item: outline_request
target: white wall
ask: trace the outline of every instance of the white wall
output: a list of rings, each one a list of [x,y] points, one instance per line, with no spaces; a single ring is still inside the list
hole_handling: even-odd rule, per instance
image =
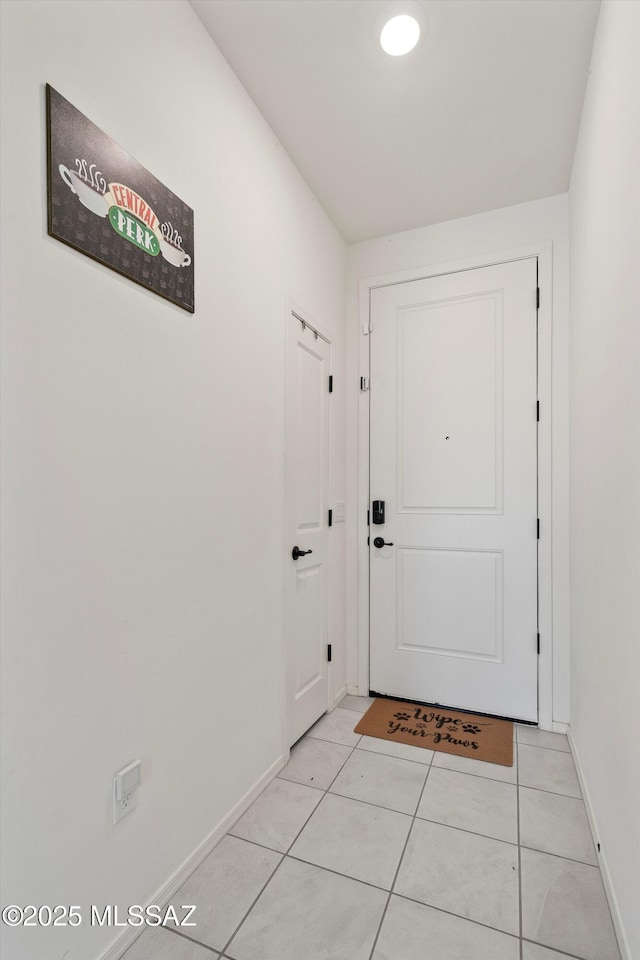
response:
[[[640,36],[640,3],[605,0],[601,8],[570,189],[571,263],[571,491],[572,731],[601,844],[603,869],[613,888],[620,924],[626,931],[627,958],[640,957],[640,646],[640,62],[637,49]]]
[[[367,399],[358,393],[359,363],[362,318],[358,314],[358,284],[363,278],[379,277],[501,253],[510,249],[553,241],[552,333],[549,393],[552,399],[553,417],[551,424],[540,424],[546,435],[551,437],[551,459],[553,531],[549,560],[553,574],[553,600],[549,627],[553,632],[553,689],[548,692],[551,702],[552,723],[568,724],[569,710],[568,492],[569,404],[568,367],[568,215],[566,194],[356,244],[348,249],[347,314],[347,372],[349,391],[347,398],[347,472],[349,493],[347,567],[347,684],[356,687],[358,674],[358,542],[356,526],[359,457],[358,409]],[[549,642],[549,637],[542,636],[542,643]],[[543,299],[549,294],[542,289]]]
[[[288,296],[314,315],[335,338],[337,358],[343,353],[345,246],[185,0],[45,0],[2,4],[2,207],[4,642],[3,903],[143,904],[282,754],[283,693],[284,419],[285,302]],[[46,235],[44,89],[47,81],[195,209],[196,314],[192,317]],[[4,936],[10,960],[90,960],[121,931],[84,927]],[[115,828],[111,825],[111,781],[116,769],[141,756],[143,775],[137,811]],[[344,500],[343,369],[336,365],[334,496]],[[335,591],[332,640],[338,648],[343,640],[342,590]],[[336,584],[343,582],[343,525],[334,530]],[[343,685],[339,656],[334,663],[334,689]]]

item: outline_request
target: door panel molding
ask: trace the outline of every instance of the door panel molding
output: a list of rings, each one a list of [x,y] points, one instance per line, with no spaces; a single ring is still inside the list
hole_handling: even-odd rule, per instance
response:
[[[422,618],[415,624],[407,623],[405,611],[409,605],[404,602],[396,604],[396,638],[405,637],[405,641],[396,643],[397,649],[500,663],[504,663],[504,627],[503,604],[504,582],[504,552],[499,550],[472,548],[397,546],[397,576],[396,595],[400,597],[421,587],[421,570],[414,565],[416,573],[412,580],[410,566],[411,558],[419,563],[439,562],[445,573],[447,561],[464,559],[471,560],[484,578],[486,587],[492,589],[492,596],[487,594],[482,598],[493,602],[485,604],[492,607],[492,619],[495,627],[490,633],[493,649],[483,646],[484,636],[477,628],[482,619],[470,603],[469,592],[463,592],[465,596],[450,596],[451,579],[446,575],[442,591],[436,591],[432,599],[431,622]],[[463,649],[438,645],[429,645],[419,641],[427,634],[440,635],[449,620],[464,620],[474,623],[476,628],[466,633],[476,641],[474,648]],[[413,635],[416,639],[415,644],[409,641]]]
[[[359,376],[370,378],[369,342],[370,308],[371,291],[379,287],[445,275],[534,257],[538,257],[538,281],[541,292],[538,314],[537,348],[538,356],[538,398],[545,414],[538,425],[538,513],[540,520],[541,534],[538,546],[538,619],[540,634],[544,638],[538,659],[539,723],[545,729],[553,728],[552,541],[552,481],[551,464],[552,386],[551,367],[552,341],[552,240],[514,248],[463,259],[367,278],[360,281],[358,303]],[[370,501],[369,476],[369,393],[361,392],[358,399],[358,441],[359,463],[357,519],[358,553],[358,614],[357,693],[367,695],[369,687],[369,559],[367,513]]]
[[[503,514],[504,458],[504,309],[502,290],[478,295],[462,296],[399,309],[397,329],[398,437],[397,462],[398,466],[397,487],[399,501],[396,512],[410,514]],[[417,502],[421,497],[407,495],[418,491],[407,489],[407,476],[411,471],[404,471],[405,453],[411,439],[433,434],[438,419],[430,420],[430,409],[422,409],[418,422],[413,422],[417,408],[411,401],[407,388],[428,382],[440,405],[455,406],[456,388],[452,379],[441,376],[442,366],[437,357],[432,369],[417,361],[429,356],[429,345],[437,331],[425,329],[424,314],[432,313],[442,329],[447,326],[451,348],[455,347],[455,338],[475,338],[478,355],[489,341],[488,354],[493,354],[493,389],[488,389],[479,363],[465,371],[465,379],[476,379],[471,389],[479,395],[483,393],[492,394],[493,414],[482,426],[475,422],[471,431],[476,442],[482,427],[486,439],[494,447],[493,476],[486,478],[484,496],[477,494],[478,477],[456,470],[453,463],[449,476],[442,478],[443,492],[430,498],[440,503]],[[448,309],[457,308],[463,303],[472,308],[469,317],[471,322],[462,329],[451,326]],[[450,427],[457,433],[465,432],[467,444],[470,439],[468,425],[453,414]],[[467,484],[468,490],[457,490],[458,500],[471,502],[448,503],[453,482],[459,486],[461,478]],[[411,319],[419,320],[409,347],[407,326]],[[484,325],[479,322],[477,312],[479,303],[488,307]],[[476,485],[476,495],[471,492]]]

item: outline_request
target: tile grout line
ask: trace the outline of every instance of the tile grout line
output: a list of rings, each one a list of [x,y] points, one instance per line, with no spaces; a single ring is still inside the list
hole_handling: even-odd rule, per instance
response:
[[[354,752],[357,748],[357,746],[353,746],[350,751],[349,755],[345,759],[338,770],[333,778],[330,782],[325,790],[325,793],[328,793],[343,769],[346,764],[352,757]]]
[[[503,935],[505,937],[509,937],[514,940],[519,941],[518,934],[508,931],[503,928],[494,926],[476,919],[458,914],[450,910],[416,899],[405,894],[399,894],[394,892],[393,895],[399,898],[415,904],[457,919]],[[583,960],[583,958],[576,958],[576,960]]]
[[[309,787],[310,790],[316,790],[320,793],[326,793],[326,787],[318,787],[313,783],[309,783],[308,780],[290,780],[289,777],[283,777],[282,775],[287,768],[286,763],[278,775],[273,778],[275,780],[281,780],[285,783],[296,783],[302,787]]]
[[[292,854],[286,855],[290,860],[307,865],[322,871],[379,891],[383,893],[389,893],[388,888],[350,875],[342,873],[337,870],[327,866],[310,861],[305,860]]]
[[[416,805],[412,819],[398,862],[388,894],[387,898],[373,942],[369,956],[369,960],[372,960],[393,894],[393,892],[415,822],[417,814],[426,786],[432,768],[434,753],[427,768],[424,781]]]
[[[294,780],[284,777],[280,773],[274,778],[283,782],[295,784],[307,787],[320,793],[326,792],[326,788],[316,786],[306,781]]]
[[[532,743],[528,743],[525,741],[521,741],[517,737],[515,742],[521,745],[530,747],[534,747],[537,749],[543,749],[561,753],[567,753],[571,755],[570,749],[564,750],[557,747],[553,747],[545,746],[541,744]],[[558,736],[564,736],[566,739],[566,734],[552,734]],[[546,733],[552,733],[549,731],[540,731]]]
[[[542,854],[542,855],[559,859],[582,866],[591,867],[598,870],[600,869],[598,864],[576,859],[575,858],[566,856],[562,854],[554,853],[531,846],[527,844],[521,844],[523,849]]]
[[[368,805],[377,809],[381,809],[413,818],[413,815],[405,810],[400,810],[370,801],[340,793],[336,791],[331,791],[331,796],[339,797]],[[427,769],[427,777],[429,769],[430,769],[428,765],[420,765]]]
[[[214,948],[185,934],[180,930],[178,930],[169,925],[163,926],[162,929],[179,937],[188,942],[190,942],[201,948],[209,951],[213,954],[218,952],[217,948]],[[125,953],[121,960],[127,960],[127,954]]]
[[[493,836],[489,834],[450,824],[427,817],[416,815],[415,819],[422,821],[420,822],[430,823],[473,836],[477,836],[494,841],[498,843],[503,843],[513,847],[518,847],[517,841],[504,840],[503,838]]]
[[[560,956],[569,960],[586,960],[586,958],[573,954],[568,954],[563,950],[556,947],[552,948],[542,943],[526,938],[526,942],[542,948],[548,951],[552,950]]]
[[[335,740],[331,740],[324,737],[320,737],[315,735],[308,734],[308,739],[315,740],[326,743],[331,743],[339,746],[343,746],[349,749],[355,749],[363,735],[357,735],[359,738],[358,743],[354,744],[348,744],[341,741]],[[302,739],[306,739],[306,737]]]
[[[292,848],[309,822],[316,812],[321,806],[327,795],[327,791],[325,790],[321,798],[304,822],[289,845],[284,853],[284,856],[289,856]]]
[[[454,773],[461,773],[465,775],[478,777],[484,779],[489,779],[497,782],[510,783],[513,785],[514,781],[489,776],[484,772],[477,772],[469,770],[461,770],[448,766],[443,762],[436,762],[437,759],[445,759],[448,757],[457,757],[462,760],[469,760],[474,763],[485,764],[489,768],[506,766],[502,764],[496,764],[492,762],[471,757],[464,757],[442,750],[438,751],[434,750],[434,757],[433,766],[437,769],[444,769]],[[514,740],[514,747],[517,745]]]
[[[280,854],[280,861],[260,889],[258,893],[249,906],[239,923],[234,930],[230,938],[224,943],[224,947],[219,950],[221,955],[225,954],[237,934],[253,908],[285,861],[285,856]]]
[[[307,786],[325,793],[328,791],[341,771],[352,755],[356,747],[338,743],[334,741],[322,741],[320,742],[330,743],[336,746],[341,746],[350,751],[344,759],[336,773],[331,780],[327,787],[323,787],[315,786],[307,781],[295,780],[289,780],[288,782],[297,783],[304,786]],[[306,733],[297,743],[301,743],[309,737],[310,740],[317,740],[320,738],[310,737]],[[287,764],[277,776],[278,779],[287,780],[287,778],[281,775],[286,768]]]
[[[558,796],[581,801],[584,805],[584,800],[582,796],[576,796],[571,794],[561,793],[554,791],[545,789],[540,787],[532,786],[526,783],[520,783],[519,786],[528,789],[534,790],[538,792],[543,792],[554,796]]]
[[[523,960],[524,955],[523,936],[523,919],[522,896],[522,870],[521,847],[520,812],[520,800],[519,793],[520,789],[519,782],[519,743],[516,741],[515,748],[516,780],[517,820],[518,860],[518,898],[519,920],[519,952],[520,960]]]
[[[373,749],[369,747],[364,747],[359,744],[355,748],[367,753],[372,753],[378,756],[386,756],[391,758],[404,760],[407,762],[414,763],[424,767],[430,767],[432,761],[425,762],[418,760],[413,760],[409,758],[396,756],[396,755]],[[435,752],[430,748],[424,748],[416,747],[416,749],[426,749],[427,752]]]

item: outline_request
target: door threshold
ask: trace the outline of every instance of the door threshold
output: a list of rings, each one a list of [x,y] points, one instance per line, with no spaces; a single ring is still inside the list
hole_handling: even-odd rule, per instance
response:
[[[467,708],[438,703],[430,702],[387,694],[379,693],[369,689],[369,696],[377,698],[394,700],[400,702],[414,704],[421,706],[434,707],[440,710],[447,710],[479,716],[489,717],[494,719],[505,720],[520,724],[538,727],[539,722],[519,719],[520,718],[509,717],[477,710],[471,710]]]

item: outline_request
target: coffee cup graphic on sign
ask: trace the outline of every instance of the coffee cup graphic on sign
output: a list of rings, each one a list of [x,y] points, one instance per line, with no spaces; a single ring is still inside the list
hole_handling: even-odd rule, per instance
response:
[[[161,235],[159,238],[161,251],[163,256],[168,262],[177,267],[186,267],[190,265],[191,261],[191,256],[182,249],[182,238],[177,229],[169,222],[164,222],[161,226]]]
[[[87,165],[86,160],[75,160],[79,170],[71,170],[63,164],[59,164],[59,172],[62,178],[72,192],[77,195],[82,204],[98,216],[106,217],[108,212],[108,204],[104,196],[107,186],[106,181],[100,172],[95,169],[95,164]]]

